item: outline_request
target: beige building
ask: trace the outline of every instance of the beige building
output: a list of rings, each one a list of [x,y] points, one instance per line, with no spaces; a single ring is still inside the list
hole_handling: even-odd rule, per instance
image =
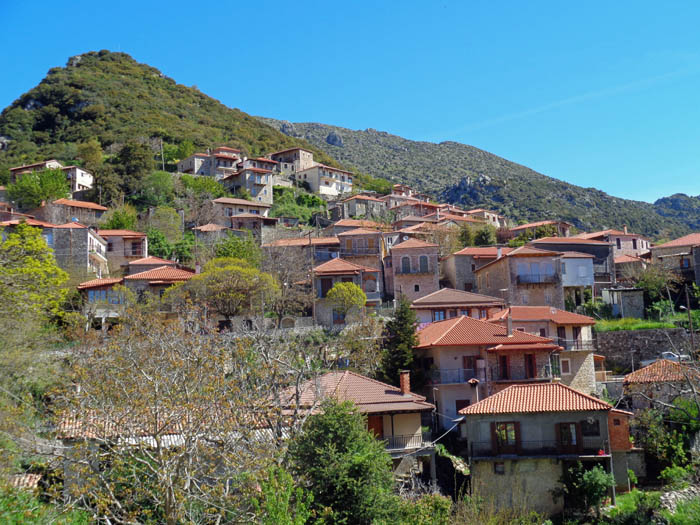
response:
[[[438,252],[439,246],[416,239],[409,239],[393,246],[390,251],[390,255],[384,259],[385,287],[388,294],[392,294],[396,300],[403,295],[411,302],[424,296],[433,293],[439,289],[438,279],[439,275]]]
[[[333,198],[352,191],[353,185],[352,173],[347,171],[320,164],[316,164],[313,166],[296,172],[295,178],[298,183],[307,183],[312,191],[326,198]]]
[[[601,241],[612,244],[613,250],[613,256],[616,258],[623,255],[638,257],[649,253],[651,245],[649,241],[641,235],[632,233],[627,231],[627,226],[622,231],[611,229],[596,232],[579,234],[575,237]]]
[[[242,167],[237,171],[221,179],[221,183],[230,191],[234,193],[244,190],[248,192],[253,201],[272,205],[273,201],[273,170],[254,167]]]
[[[314,160],[312,151],[301,148],[292,148],[265,155],[277,163],[275,170],[279,173],[283,175],[289,176],[308,169],[317,164]]]
[[[475,273],[477,269],[511,252],[514,248],[506,247],[468,247],[447,256],[441,262],[442,277],[449,282],[452,288],[468,291],[476,289],[477,282]]]
[[[238,165],[242,158],[240,150],[233,148],[222,146],[216,148],[209,153],[196,153],[178,162],[177,167],[178,172],[183,173],[214,177],[217,181],[238,172]]]
[[[258,215],[256,216],[267,217],[271,206],[270,204],[254,201],[249,201],[244,199],[225,197],[220,197],[212,201],[214,206],[215,214],[215,223],[227,227],[232,227],[232,222],[231,218],[236,215],[245,214]]]
[[[505,309],[505,304],[502,299],[449,288],[443,288],[437,291],[412,301],[411,307],[415,312],[420,325],[452,318],[462,315],[484,320]]]
[[[477,292],[494,296],[501,296],[510,305],[552,306],[564,310],[564,295],[561,274],[560,253],[524,246],[511,251],[475,270],[477,281]]]
[[[128,230],[107,230],[103,229],[98,231],[99,236],[103,238],[107,241],[106,255],[110,268],[112,274],[125,270],[130,262],[136,260],[141,259],[148,256],[148,245],[147,234]]]
[[[357,228],[339,233],[337,236],[340,242],[340,257],[344,258],[357,264],[363,265],[380,270],[382,269],[382,262],[385,251],[382,232],[365,228]]]
[[[94,182],[94,178],[92,173],[80,167],[72,165],[70,166],[64,166],[56,159],[49,160],[27,165],[10,168],[10,180],[14,183],[22,174],[51,169],[59,169],[63,170],[70,187],[71,194],[92,188]]]

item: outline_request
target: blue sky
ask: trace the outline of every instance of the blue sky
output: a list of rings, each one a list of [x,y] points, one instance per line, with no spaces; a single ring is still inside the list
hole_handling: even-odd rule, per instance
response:
[[[623,197],[649,201],[677,192],[699,195],[698,161],[700,156],[700,2],[579,2],[482,2],[478,1],[328,2],[146,2],[58,2],[0,0],[1,53],[0,107],[4,107],[41,80],[49,68],[66,64],[67,57],[91,50],[107,49],[126,52],[186,85],[193,85],[224,103],[250,113],[295,121],[315,121],[356,129],[375,128],[416,140],[461,142],[471,144],[554,177]]]

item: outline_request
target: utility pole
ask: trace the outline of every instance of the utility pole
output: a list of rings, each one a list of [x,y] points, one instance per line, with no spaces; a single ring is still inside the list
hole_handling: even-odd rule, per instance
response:
[[[312,236],[313,230],[310,230],[308,234],[309,236],[309,246],[310,268],[310,273],[312,292],[312,314],[313,324],[316,325],[316,316],[315,318],[316,310],[316,299],[315,282],[315,278],[313,270],[314,256],[313,258]]]
[[[694,331],[690,306],[688,286],[686,282],[685,288],[686,304],[686,308],[688,316],[689,326],[690,330],[691,352],[691,356],[695,358],[695,348],[694,335]]]
[[[163,141],[161,136],[160,141],[160,148],[162,164],[162,170],[165,171],[164,153],[163,150]]]

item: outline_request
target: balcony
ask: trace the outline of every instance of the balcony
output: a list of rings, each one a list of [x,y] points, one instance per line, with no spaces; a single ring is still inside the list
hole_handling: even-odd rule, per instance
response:
[[[371,292],[364,291],[367,299],[367,302],[381,302],[381,293],[377,291]]]
[[[506,367],[492,366],[489,369],[489,376],[490,380],[495,382],[508,381],[525,381],[552,380],[553,376],[551,365],[546,365],[533,368],[522,366],[511,366]]]
[[[554,342],[568,351],[574,351],[578,350],[585,351],[592,351],[596,350],[595,343],[593,340],[566,339],[560,338],[553,338]]]
[[[345,249],[340,249],[340,257],[354,256],[371,255],[378,255],[380,252],[379,247],[358,247],[360,248],[349,249],[351,250]]]
[[[504,456],[523,456],[527,457],[536,456],[597,456],[604,457],[610,455],[610,449],[607,441],[601,437],[583,437],[580,444],[565,444],[555,440],[521,441],[511,445],[501,444],[494,445],[492,441],[475,441],[470,443],[470,457],[475,458],[486,458]]]
[[[465,383],[471,379],[476,378],[476,370],[472,369],[432,369],[427,372],[427,378],[428,384],[435,385],[458,384]]]
[[[415,449],[431,447],[432,445],[432,437],[430,432],[426,432],[421,434],[406,435],[386,436],[382,438],[386,445],[387,450],[392,451],[401,451],[409,449]]]
[[[549,274],[532,273],[528,274],[517,274],[517,284],[553,284],[559,282],[559,277],[555,274]]]
[[[434,267],[430,266],[427,268],[418,268],[404,269],[397,267],[395,273],[397,275],[410,275],[427,274],[431,274],[435,273]]]

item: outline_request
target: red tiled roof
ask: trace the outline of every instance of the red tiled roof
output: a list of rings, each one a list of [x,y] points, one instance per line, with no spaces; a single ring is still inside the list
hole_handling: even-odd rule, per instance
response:
[[[165,265],[170,266],[176,266],[177,264],[175,261],[163,259],[158,257],[153,256],[150,256],[128,262],[129,265],[156,265],[161,266]]]
[[[278,161],[262,157],[257,157],[250,160],[257,161],[267,163],[278,164]]]
[[[700,373],[686,365],[681,364],[671,360],[661,359],[645,367],[626,375],[622,384],[652,383],[661,382],[682,382],[690,378],[700,379]]]
[[[313,269],[313,273],[321,275],[335,275],[358,274],[361,272],[377,272],[380,270],[364,266],[353,263],[340,258],[335,258],[321,264]]]
[[[436,219],[432,218],[427,218],[427,216],[423,217],[423,216],[410,215],[399,219],[395,220],[393,224],[396,224],[402,222],[436,222]]]
[[[384,225],[375,221],[358,219],[343,219],[334,223],[333,226],[344,227],[370,228],[380,229],[384,227]]]
[[[561,252],[562,258],[596,258],[593,255],[574,251],[564,251],[566,252]]]
[[[146,233],[137,232],[129,230],[119,229],[98,229],[98,234],[103,237],[109,237],[113,236],[130,238],[139,237],[146,237]]]
[[[214,151],[222,150],[235,152],[239,153],[242,151],[239,149],[233,148],[225,146],[220,146],[215,148],[214,148],[213,152]]]
[[[299,237],[301,238],[281,239],[263,245],[263,247],[277,247],[300,246],[309,246],[310,243],[312,246],[321,245],[339,245],[340,241],[337,237],[312,237],[310,241],[308,237]]]
[[[165,281],[183,281],[191,279],[195,274],[194,272],[182,269],[175,268],[165,265],[160,267],[145,271],[125,276],[124,279],[132,280]]]
[[[607,411],[613,408],[610,404],[580,392],[560,383],[543,383],[539,384],[513,385],[472,405],[462,409],[458,412],[465,415],[484,414],[510,414],[560,412]]]
[[[212,223],[210,223],[200,226],[194,227],[193,230],[196,230],[204,232],[217,231],[228,229],[227,227]]]
[[[62,198],[57,200],[53,201],[53,204],[65,205],[66,206],[82,208],[106,211],[108,210],[108,208],[95,203]]]
[[[530,244],[573,244],[596,245],[610,245],[610,243],[603,241],[599,241],[591,239],[586,239],[578,237],[545,237],[530,241]]]
[[[376,230],[371,230],[363,228],[358,228],[350,230],[337,234],[338,237],[345,236],[370,235],[377,235],[381,233]]]
[[[451,220],[479,224],[483,224],[484,221],[480,220],[453,214],[442,212],[438,216],[437,212],[424,216],[427,218],[433,218],[440,221],[445,220]]]
[[[44,165],[50,162],[58,162],[57,160],[53,159],[49,159],[49,160],[37,162],[32,164],[9,168],[9,171],[16,171],[22,169],[29,168],[37,166]]]
[[[645,261],[638,257],[636,257],[628,255],[620,255],[622,256],[615,257],[614,260],[614,264],[637,263],[644,263]]]
[[[511,306],[509,309],[505,309],[490,318],[489,321],[498,321],[507,319],[509,311],[513,321],[548,321],[560,325],[579,325],[583,326],[594,325],[596,320],[590,317],[547,306]]]
[[[470,305],[504,305],[503,299],[450,288],[443,288],[413,301],[410,308],[417,309],[426,308],[434,306],[437,307],[456,307]]]
[[[107,278],[105,279],[95,279],[81,283],[76,287],[79,289],[84,289],[93,288],[111,285],[117,284],[122,282],[123,278]]]
[[[419,342],[418,348],[437,346],[493,345],[521,345],[525,344],[546,345],[550,350],[559,348],[550,339],[519,331],[514,331],[508,336],[506,327],[496,324],[464,316],[461,316],[446,320],[432,323],[421,330],[417,334]]]
[[[271,170],[253,167],[245,167],[247,168],[242,168],[239,173],[240,173],[244,171],[250,171],[254,173],[260,173],[267,174],[272,172]]]
[[[514,227],[509,230],[512,231],[516,231],[524,229],[535,228],[539,226],[564,224],[568,226],[572,226],[571,224],[564,221],[550,220],[543,221],[539,221],[525,224]]]
[[[365,200],[384,203],[384,201],[380,199],[373,197],[365,195],[354,195],[343,200],[343,202],[346,202],[354,199],[361,200]]]
[[[429,243],[416,239],[411,239],[404,241],[399,244],[392,247],[392,250],[401,249],[426,248],[427,247],[438,247],[438,244]]]
[[[55,228],[60,229],[87,229],[88,227],[80,223],[76,222],[69,222],[67,223],[55,226]]]
[[[582,233],[575,236],[577,238],[592,239],[596,239],[604,237],[608,235],[624,236],[637,237],[642,237],[641,235],[629,232],[622,231],[613,229],[609,229],[600,231],[588,233]]]
[[[244,205],[256,207],[270,208],[271,205],[237,198],[221,197],[220,198],[214,199],[213,202],[219,204]]]
[[[454,253],[453,255],[466,255],[488,257],[497,257],[498,247],[492,246],[494,247],[467,247]],[[503,256],[509,253],[514,250],[514,248],[508,247],[501,247],[501,252]]]
[[[270,153],[269,154],[269,155],[273,155],[280,154],[292,151],[300,150],[301,151],[305,151],[309,153],[313,153],[313,152],[307,149],[298,147],[292,147],[294,148],[290,148]]]
[[[302,171],[307,171],[308,169],[317,168],[344,173],[352,176],[352,172],[329,166],[322,164],[315,164],[317,165],[311,167],[306,170],[299,170]]]
[[[500,259],[495,259],[488,263],[476,269],[475,272],[478,272],[499,262],[500,260],[511,257],[557,257],[561,256],[561,252],[550,251],[528,246],[522,246],[504,254]]]
[[[652,248],[664,248],[677,247],[694,246],[700,244],[700,233],[692,233],[682,237],[672,240],[663,244],[657,245]]]
[[[24,218],[20,219],[14,219],[6,221],[0,222],[0,226],[16,226],[19,224],[24,223],[30,226],[46,228],[55,228],[57,225],[43,221],[30,218]]]
[[[393,412],[408,412],[429,411],[434,409],[434,405],[426,402],[425,397],[412,393],[403,394],[400,389],[350,371],[334,371],[322,375],[317,381],[309,380],[302,385],[299,403],[299,408],[310,408],[319,402],[323,397],[334,397],[340,401],[352,401],[362,413]],[[294,387],[283,391],[283,402],[289,407],[296,402]]]

